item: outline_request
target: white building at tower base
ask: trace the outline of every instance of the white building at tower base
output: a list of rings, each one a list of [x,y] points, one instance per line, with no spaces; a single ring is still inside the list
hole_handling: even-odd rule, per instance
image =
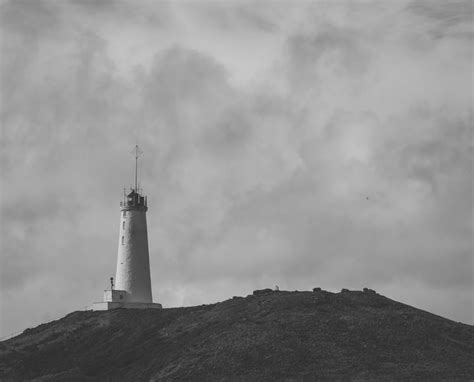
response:
[[[127,301],[127,292],[123,290],[109,289],[104,290],[104,300],[101,302],[94,302],[90,307],[91,310],[108,310],[120,308],[131,309],[162,309],[162,305],[158,303],[148,302],[133,302]]]

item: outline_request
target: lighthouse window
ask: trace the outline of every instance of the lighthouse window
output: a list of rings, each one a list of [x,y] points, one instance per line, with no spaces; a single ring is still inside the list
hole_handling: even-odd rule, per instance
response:
[[[124,245],[124,236],[122,236],[122,245]]]
[[[122,228],[125,229],[125,221],[123,221]]]

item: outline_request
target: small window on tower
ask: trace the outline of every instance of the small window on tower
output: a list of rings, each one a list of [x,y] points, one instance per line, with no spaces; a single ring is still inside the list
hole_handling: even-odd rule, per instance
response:
[[[122,228],[123,229],[125,229],[125,221],[123,221]]]
[[[122,245],[124,245],[124,236],[122,236]]]
[[[126,211],[123,211],[123,217],[126,217]]]

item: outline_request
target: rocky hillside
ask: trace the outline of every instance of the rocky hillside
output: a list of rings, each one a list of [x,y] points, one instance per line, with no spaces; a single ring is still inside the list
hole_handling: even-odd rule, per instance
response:
[[[334,293],[318,290],[311,292],[274,292],[264,289],[246,297],[236,297],[217,304],[158,310],[120,310],[102,312],[80,311],[72,313],[61,319],[27,330],[19,336],[0,343],[0,381],[34,380],[39,381],[300,381],[331,380],[381,381],[386,380],[474,380],[474,327],[446,319],[391,300],[370,290]]]

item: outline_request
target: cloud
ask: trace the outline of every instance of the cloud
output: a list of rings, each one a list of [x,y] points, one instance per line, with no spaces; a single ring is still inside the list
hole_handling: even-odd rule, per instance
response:
[[[26,0],[22,0],[15,2],[4,2],[1,6],[2,11],[1,16],[2,24],[5,29],[13,31],[24,37],[28,40],[35,40],[45,36],[53,37],[53,33],[60,23],[56,9],[53,4],[44,2],[34,2]]]
[[[472,40],[473,34],[472,22],[473,8],[472,2],[465,0],[458,0],[446,2],[434,2],[424,0],[420,1],[414,1],[407,5],[407,10],[413,13],[431,21],[426,26],[431,36],[436,39],[445,38],[463,38]]]
[[[284,289],[308,289],[317,285],[330,289],[373,287],[393,298],[466,322],[473,320],[465,307],[472,285],[472,132],[471,45],[468,38],[461,3],[348,3],[298,4],[287,7],[245,4],[127,2],[77,2],[21,1],[2,4],[4,40],[2,47],[2,173],[6,186],[2,194],[2,329],[5,334],[65,313],[99,299],[115,268],[118,209],[122,187],[132,182],[133,162],[129,152],[137,139],[145,151],[138,172],[150,205],[148,217],[154,298],[167,306],[205,303],[277,284]],[[452,302],[436,301],[438,294]]]

